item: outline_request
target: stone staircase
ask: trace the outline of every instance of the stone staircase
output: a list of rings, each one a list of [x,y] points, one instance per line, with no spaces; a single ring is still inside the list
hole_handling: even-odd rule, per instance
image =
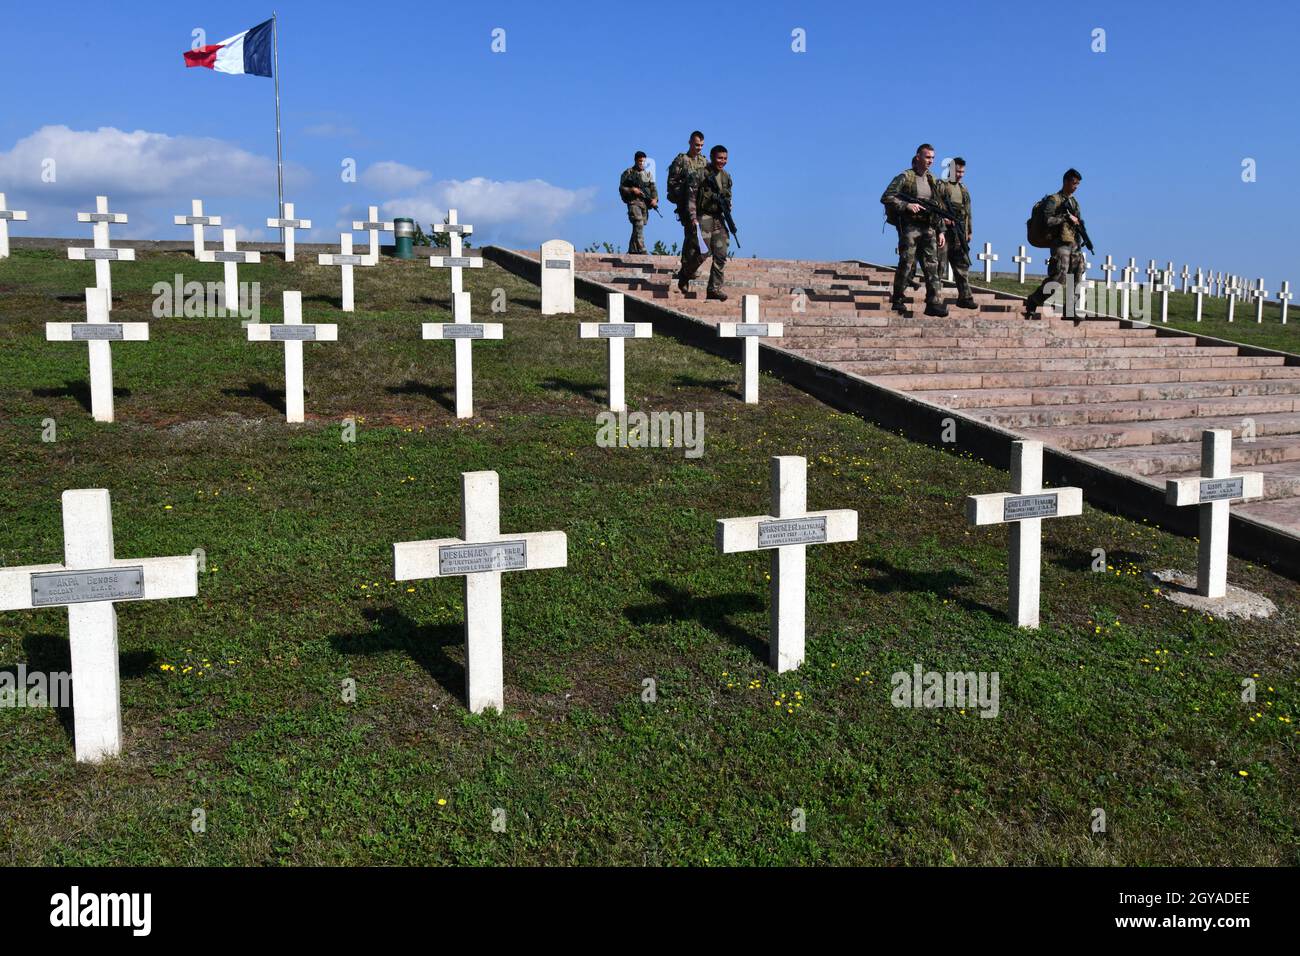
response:
[[[741,294],[761,296],[761,320],[785,322],[785,337],[765,343],[822,362],[864,378],[1142,477],[1163,488],[1165,479],[1199,474],[1201,431],[1212,427],[1234,431],[1233,466],[1264,472],[1265,498],[1233,508],[1300,534],[1300,368],[1279,355],[1241,355],[1237,346],[1202,345],[1192,336],[1113,319],[1066,319],[1048,310],[1040,319],[1024,320],[1022,299],[999,292],[976,291],[977,309],[957,309],[953,287],[948,287],[949,318],[924,317],[923,291],[909,293],[913,314],[905,319],[888,311],[892,269],[857,262],[733,259],[727,265],[727,303],[705,300],[702,278],[683,296],[672,278],[677,258],[583,253],[576,256],[577,275],[711,322],[739,320]],[[1240,440],[1253,427],[1254,441]]]

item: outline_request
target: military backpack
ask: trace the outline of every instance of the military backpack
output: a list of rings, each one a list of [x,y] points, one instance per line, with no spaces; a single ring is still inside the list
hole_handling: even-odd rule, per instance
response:
[[[1027,235],[1027,240],[1030,245],[1039,248],[1051,248],[1052,244],[1051,230],[1047,223],[1046,206],[1048,202],[1055,194],[1048,194],[1033,205],[1031,215],[1026,223]]]

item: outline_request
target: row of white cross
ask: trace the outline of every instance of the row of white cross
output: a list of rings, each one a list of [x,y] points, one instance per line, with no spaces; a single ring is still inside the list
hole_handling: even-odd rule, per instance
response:
[[[75,750],[78,761],[97,761],[121,752],[116,602],[197,596],[197,564],[195,556],[127,559],[115,556],[109,492],[101,488],[63,492],[64,563],[0,569],[0,611],[65,606],[68,610],[74,701]],[[567,566],[567,538],[564,531],[502,533],[500,526],[499,478],[495,471],[462,473],[462,537],[400,542],[393,544],[394,579],[403,581],[460,576],[464,581],[467,705],[475,714],[489,708],[504,712],[504,688],[501,573]],[[779,673],[800,667],[805,659],[807,546],[858,540],[858,513],[852,509],[807,510],[807,462],[802,456],[775,456],[770,461],[771,506],[769,514],[716,519],[715,548],[723,554],[761,550],[771,551],[770,663]],[[1010,524],[1010,620],[1019,627],[1036,628],[1039,624],[1042,519],[1081,515],[1083,491],[1076,487],[1043,488],[1041,442],[1014,442],[1011,465],[1014,492],[968,496],[967,519],[974,525]],[[1170,504],[1200,507],[1199,594],[1222,598],[1226,590],[1229,502],[1261,495],[1263,477],[1258,473],[1230,474],[1231,432],[1204,432],[1201,478],[1169,480],[1166,497]]]

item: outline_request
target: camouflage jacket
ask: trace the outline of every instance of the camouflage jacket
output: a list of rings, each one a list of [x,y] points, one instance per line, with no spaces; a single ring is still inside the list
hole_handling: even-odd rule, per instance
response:
[[[620,176],[619,187],[619,192],[622,199],[626,204],[639,203],[648,206],[650,202],[657,199],[657,187],[648,170],[638,170],[635,165],[625,170]],[[630,191],[634,188],[639,188],[642,192],[642,196],[638,197]]]
[[[970,193],[964,185],[947,180],[940,180],[938,183],[941,193],[947,200],[953,209],[963,217],[968,241],[973,233],[971,214],[972,214]]]
[[[724,203],[730,209],[732,198],[732,177],[724,170],[715,172],[711,167],[707,167],[699,172],[692,175],[688,206],[694,219],[700,216],[718,216],[722,214]]]
[[[916,187],[918,174],[910,168],[894,177],[880,198],[881,203],[893,212],[895,219],[900,222],[910,221],[929,225],[935,228],[940,228],[943,222],[942,218],[924,211],[919,214],[914,214],[907,210],[909,198],[918,196]],[[927,171],[925,175],[931,189],[931,201],[939,201],[940,194],[938,184],[931,173]]]
[[[675,187],[681,185],[683,194],[688,194],[689,180],[694,173],[703,171],[708,165],[707,158],[702,153],[693,158],[686,153],[679,153],[672,162],[669,168],[667,181],[669,194],[675,191]],[[679,205],[687,205],[684,199]]]
[[[1050,233],[1053,239],[1053,245],[1076,244],[1077,240],[1073,223],[1067,218],[1067,214],[1072,214],[1077,218],[1081,218],[1079,207],[1073,196],[1067,197],[1059,191],[1048,197],[1043,209],[1043,214]]]

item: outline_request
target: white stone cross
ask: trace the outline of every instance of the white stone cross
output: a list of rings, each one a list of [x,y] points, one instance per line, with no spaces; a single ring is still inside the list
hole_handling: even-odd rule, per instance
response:
[[[989,282],[992,277],[992,263],[998,260],[999,256],[991,252],[991,243],[986,241],[983,252],[977,254],[976,258],[984,263],[984,281]]]
[[[1289,280],[1284,280],[1278,293],[1277,298],[1281,307],[1281,324],[1285,325],[1287,321],[1287,313],[1289,301],[1293,298],[1293,294],[1289,290]]]
[[[394,578],[399,581],[464,575],[467,704],[471,712],[478,713],[489,707],[504,712],[501,572],[565,567],[567,563],[567,539],[563,530],[503,535],[500,531],[499,480],[496,471],[462,472],[462,537],[394,543]]]
[[[1145,273],[1147,277],[1147,283],[1148,289],[1153,288],[1157,279],[1161,274],[1161,270],[1157,267],[1156,260],[1150,259]]]
[[[283,229],[284,262],[293,262],[295,251],[295,229],[310,229],[312,225],[311,219],[295,219],[295,209],[293,203],[284,203],[282,218],[267,218],[267,227]]]
[[[62,492],[64,562],[0,569],[0,611],[67,606],[74,703],[73,717],[76,760],[95,762],[121,754],[121,726],[117,618],[114,602],[192,597],[197,596],[197,561],[195,555],[130,559],[115,557],[109,492],[104,489],[77,489]]]
[[[358,231],[369,231],[369,253],[366,264],[373,266],[378,264],[379,254],[379,235],[380,231],[394,232],[395,226],[393,222],[379,221],[379,210],[377,206],[369,206],[368,211],[368,219],[364,221],[353,221],[352,229]]]
[[[1257,280],[1256,288],[1250,291],[1251,296],[1256,299],[1256,317],[1257,323],[1262,323],[1263,319],[1264,307],[1265,301],[1270,293],[1264,289],[1264,279],[1260,276]]]
[[[1010,587],[1009,616],[1017,627],[1037,628],[1039,624],[1041,558],[1041,519],[1081,515],[1082,509],[1082,489],[1077,487],[1062,487],[1044,490],[1042,486],[1042,441],[1017,441],[1012,444],[1011,473],[1014,492],[967,496],[966,501],[967,520],[976,526],[1003,523],[1011,524],[1009,539],[1009,575]]]
[[[29,214],[25,211],[7,209],[6,195],[0,191],[0,259],[8,258],[10,254],[9,233],[8,225],[10,221],[27,221]]]
[[[1113,264],[1111,255],[1107,254],[1104,263],[1098,268],[1106,274],[1106,286],[1107,290],[1113,289],[1112,273],[1118,270],[1119,267]]]
[[[759,356],[758,337],[783,337],[783,323],[759,323],[759,306],[760,300],[758,295],[743,295],[741,305],[741,323],[718,323],[718,337],[744,338],[743,369],[743,398],[745,403],[754,404],[758,402],[759,382]]]
[[[1227,322],[1232,323],[1234,319],[1235,303],[1237,294],[1237,290],[1234,281],[1230,275],[1225,287],[1225,291],[1227,299]]]
[[[1171,268],[1159,274],[1159,278],[1153,288],[1160,296],[1160,314],[1162,323],[1167,323],[1169,293],[1174,291],[1175,285],[1174,273]]]
[[[463,237],[473,233],[473,225],[458,223],[458,211],[450,208],[447,215],[448,222],[433,225],[434,233],[447,233],[449,240],[449,256],[430,256],[430,266],[436,268],[449,268],[451,272],[451,293],[455,295],[463,292],[461,268],[480,268],[484,265],[481,257],[463,255]]]
[[[85,341],[89,348],[89,374],[92,416],[95,421],[110,422],[114,420],[111,351],[111,341],[147,341],[149,337],[149,325],[145,322],[109,322],[107,308],[108,292],[97,287],[84,289],[87,321],[83,323],[59,322],[47,322],[46,327],[46,341]]]
[[[1175,506],[1199,505],[1199,528],[1197,592],[1206,598],[1225,597],[1229,530],[1229,501],[1261,497],[1263,493],[1263,474],[1258,472],[1231,474],[1231,429],[1202,431],[1201,478],[1168,479],[1166,485],[1166,502]]]
[[[1219,297],[1223,297],[1224,293],[1225,278],[1224,274],[1221,270],[1217,276],[1217,288],[1218,290],[1216,294]]]
[[[205,216],[203,212],[203,200],[194,198],[191,203],[192,210],[190,215],[174,215],[174,224],[179,225],[191,225],[193,233],[193,253],[196,260],[200,260],[205,249],[204,230],[206,226],[222,226],[221,216]]]
[[[1200,322],[1202,321],[1204,295],[1212,289],[1212,280],[1210,285],[1204,284],[1202,271],[1198,268],[1196,275],[1196,279],[1190,291],[1195,295],[1195,321]]]
[[[95,261],[96,287],[106,290],[108,297],[108,310],[112,310],[112,296],[110,261],[135,261],[135,251],[131,249],[115,249],[110,247],[109,224],[124,224],[128,222],[127,214],[120,213],[109,213],[107,196],[96,196],[96,213],[77,213],[78,222],[92,222],[93,244],[92,248],[72,247],[68,249],[69,260],[91,260]]]
[[[715,541],[718,552],[725,554],[771,549],[770,664],[779,673],[800,667],[805,658],[806,604],[806,547],[811,544],[837,543],[857,540],[857,511],[842,509],[808,512],[807,507],[807,462],[804,456],[775,456],[770,459],[771,514],[755,516],[717,519],[715,527]]]
[[[422,323],[422,339],[455,340],[455,371],[456,417],[462,419],[473,417],[473,399],[472,340],[477,339],[503,339],[503,327],[502,323],[475,323],[471,321],[471,297],[469,293],[458,293],[453,295],[453,323]]]
[[[1185,295],[1188,291],[1189,279],[1190,274],[1188,265],[1185,263],[1181,275],[1181,293]]]
[[[236,312],[240,307],[238,275],[238,264],[243,263],[253,264],[260,263],[260,252],[237,250],[236,230],[232,228],[222,229],[223,243],[221,250],[204,250],[199,257],[203,262],[221,262],[223,267],[222,308],[228,312]]]
[[[318,264],[337,266],[341,267],[341,311],[354,312],[354,287],[353,266],[374,266],[367,256],[353,254],[352,237],[350,233],[340,233],[340,252],[332,254],[318,254]]]
[[[554,239],[543,243],[540,248],[541,298],[541,311],[542,315],[561,314],[573,314],[575,310],[575,258],[572,244],[564,240]]]
[[[305,422],[303,341],[337,341],[337,324],[302,324],[301,291],[283,291],[284,324],[252,322],[247,327],[247,341],[284,342],[284,352],[286,396],[286,421],[290,423]]]
[[[1130,317],[1130,293],[1139,287],[1134,280],[1134,271],[1132,265],[1124,268],[1122,281],[1116,284],[1116,288],[1121,292],[1120,304],[1121,308],[1120,319],[1126,320]]]
[[[581,339],[605,338],[608,342],[608,380],[609,410],[614,411],[626,411],[624,339],[629,338],[652,338],[652,323],[624,323],[624,293],[608,293],[608,321],[604,323],[579,323],[579,335]]]
[[[1032,257],[1026,255],[1024,244],[1019,246],[1019,253],[1013,256],[1012,260],[1017,263],[1018,269],[1018,283],[1025,284],[1026,264],[1033,262]]]

